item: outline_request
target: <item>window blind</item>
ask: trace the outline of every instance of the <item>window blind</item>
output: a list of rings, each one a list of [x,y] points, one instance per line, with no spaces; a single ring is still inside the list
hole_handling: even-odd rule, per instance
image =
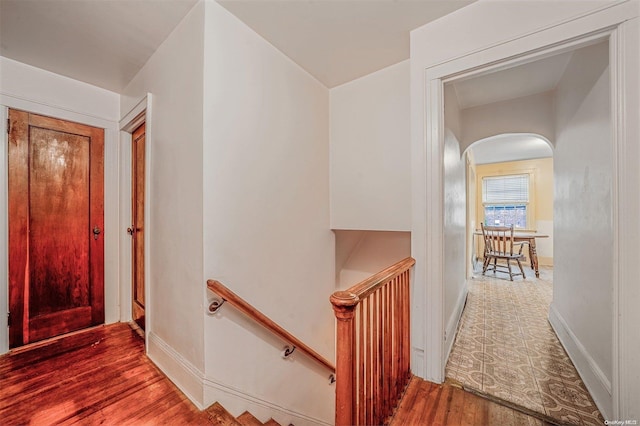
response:
[[[523,174],[521,175],[514,175],[490,177],[483,178],[483,203],[502,203],[525,202],[529,201],[529,174]]]

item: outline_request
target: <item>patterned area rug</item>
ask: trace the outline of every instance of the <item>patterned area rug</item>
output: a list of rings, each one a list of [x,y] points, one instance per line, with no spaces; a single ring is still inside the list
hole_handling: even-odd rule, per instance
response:
[[[456,339],[446,367],[446,377],[460,383],[469,388],[515,404],[550,417],[561,423],[577,425],[604,425],[604,420],[547,320],[552,296],[553,269],[541,267],[539,280],[530,269],[524,269],[528,277],[524,280],[517,278],[512,283],[505,274],[476,275],[470,282],[467,303],[462,316]]]

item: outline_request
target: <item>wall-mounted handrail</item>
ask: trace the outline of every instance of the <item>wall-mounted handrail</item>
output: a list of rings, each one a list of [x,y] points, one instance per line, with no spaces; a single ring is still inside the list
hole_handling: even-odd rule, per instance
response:
[[[381,424],[385,423],[395,408],[404,389],[411,378],[410,363],[410,269],[415,263],[414,258],[408,257],[345,291],[337,291],[330,298],[337,319],[336,354],[336,426]]]
[[[232,291],[216,280],[207,280],[207,287],[217,294],[225,301],[231,304],[244,314],[276,335],[327,368],[335,374],[336,367],[329,361],[311,348],[299,339],[290,333]]]

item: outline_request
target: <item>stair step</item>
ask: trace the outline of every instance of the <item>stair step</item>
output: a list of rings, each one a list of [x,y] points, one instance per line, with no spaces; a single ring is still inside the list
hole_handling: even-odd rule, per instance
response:
[[[211,425],[222,426],[282,426],[272,418],[263,424],[260,420],[247,411],[246,411],[236,418],[217,402],[204,410]]]
[[[246,426],[262,426],[263,424],[262,422],[255,417],[250,413],[246,411],[236,418],[238,419],[237,420],[241,425]]]
[[[241,426],[242,424],[226,410],[223,406],[216,402],[211,406],[205,410],[208,416],[209,421],[214,425],[229,426]]]

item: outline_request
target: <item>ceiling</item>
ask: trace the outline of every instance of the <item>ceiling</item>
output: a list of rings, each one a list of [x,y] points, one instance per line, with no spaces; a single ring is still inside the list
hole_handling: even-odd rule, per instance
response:
[[[0,55],[24,63],[117,92],[122,90],[198,0],[0,0]],[[375,0],[288,0],[219,0],[222,5],[328,87],[333,87],[409,58],[409,31],[469,4],[473,0]]]
[[[409,58],[409,32],[414,29],[474,2],[457,0],[328,0],[320,1],[298,0],[218,0],[219,3],[328,87],[334,87]]]
[[[553,153],[552,149],[548,143],[543,139],[535,135],[527,134],[503,134],[476,142],[471,147],[475,164],[482,164],[497,163],[521,160],[552,157]]]
[[[536,94],[554,90],[567,71],[569,63],[576,50],[566,52],[516,66],[449,83],[453,86],[460,109],[465,109]],[[479,141],[471,145],[471,150],[476,164],[495,163],[528,159],[552,157],[554,152],[548,142],[538,136],[529,134],[503,134]],[[607,41],[594,41],[594,43],[580,48],[583,54],[590,54],[593,61],[599,61],[595,45],[607,44]]]
[[[449,83],[453,85],[459,107],[461,110],[546,92],[555,89],[566,70],[572,55],[572,51],[512,67]],[[553,151],[549,144],[543,139],[535,135],[519,134],[504,134],[488,138],[473,144],[470,149],[473,153],[474,163],[479,164],[497,163],[530,159],[553,157]]]
[[[464,109],[541,93],[554,89],[563,75],[573,52],[567,52],[514,67],[451,83],[454,87],[459,108]]]
[[[120,92],[135,75],[191,8],[197,0],[107,0],[0,0],[0,55],[24,63],[113,91]]]

